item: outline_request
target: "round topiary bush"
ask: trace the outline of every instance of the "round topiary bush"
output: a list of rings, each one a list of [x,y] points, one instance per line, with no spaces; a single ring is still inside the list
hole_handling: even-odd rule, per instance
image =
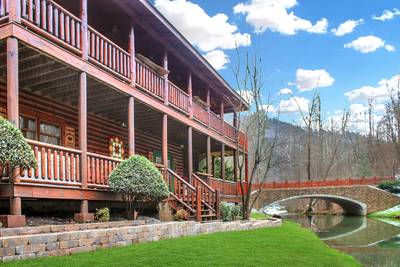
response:
[[[36,161],[32,150],[28,143],[27,143],[20,130],[13,125],[7,120],[0,117],[0,165],[4,166],[9,165],[12,169],[17,166],[24,169],[32,168],[36,166]]]
[[[155,167],[153,163],[146,158],[142,156],[135,155],[122,162],[114,169],[109,178],[109,185],[112,190],[121,193],[127,206],[128,219],[132,218],[133,211],[138,211],[142,206],[146,202],[158,203],[169,196],[169,192],[167,186],[159,170]]]

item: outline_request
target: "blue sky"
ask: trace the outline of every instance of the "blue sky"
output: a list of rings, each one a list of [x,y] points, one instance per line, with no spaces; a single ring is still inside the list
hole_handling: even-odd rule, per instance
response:
[[[323,111],[326,119],[340,115],[340,110],[349,109],[354,113],[353,122],[355,128],[363,123],[362,115],[366,110],[367,99],[374,99],[376,106],[376,121],[380,118],[387,95],[383,87],[384,82],[378,83],[384,79],[391,79],[392,83],[396,75],[400,73],[400,4],[398,0],[241,0],[155,0],[155,5],[199,50],[204,55],[219,55],[214,58],[214,64],[225,79],[234,86],[232,71],[229,67],[221,67],[221,55],[226,56],[233,65],[236,59],[232,35],[242,50],[257,51],[263,60],[264,81],[266,88],[274,99],[274,109],[281,109],[280,119],[291,122],[297,120],[299,115],[290,99],[296,96],[298,102],[305,105],[317,89],[321,93],[323,104]],[[358,25],[354,27],[343,27],[347,33],[339,37],[331,30],[350,20]],[[292,89],[291,95],[278,95],[282,88]]]

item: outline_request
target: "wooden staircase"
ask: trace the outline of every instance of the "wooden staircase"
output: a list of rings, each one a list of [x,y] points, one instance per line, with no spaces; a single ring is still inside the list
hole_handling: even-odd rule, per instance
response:
[[[189,214],[190,219],[193,219],[197,221],[208,221],[220,219],[219,205],[220,203],[220,195],[219,191],[212,188],[196,175],[194,173],[191,180],[187,181],[171,170],[167,168],[166,175],[166,180],[170,193],[169,205],[176,211],[182,209],[186,210]]]

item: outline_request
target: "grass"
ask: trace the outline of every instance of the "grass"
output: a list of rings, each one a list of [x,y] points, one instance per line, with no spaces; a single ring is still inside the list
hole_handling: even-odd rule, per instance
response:
[[[254,219],[259,220],[263,220],[271,218],[271,217],[272,216],[261,213],[257,212],[252,212],[251,214],[251,218]]]
[[[380,218],[389,219],[400,220],[400,210],[395,210],[393,211],[383,211],[377,212],[370,214],[369,213],[369,217],[374,218]]]
[[[100,250],[93,252],[61,257],[53,257],[6,263],[2,266],[28,266],[32,267],[39,266],[119,266],[211,266],[285,266],[332,267],[361,266],[355,259],[348,255],[330,248],[326,245],[310,230],[304,229],[295,223],[285,222],[282,227],[260,229],[247,231],[218,233],[193,237],[186,237],[111,249]]]

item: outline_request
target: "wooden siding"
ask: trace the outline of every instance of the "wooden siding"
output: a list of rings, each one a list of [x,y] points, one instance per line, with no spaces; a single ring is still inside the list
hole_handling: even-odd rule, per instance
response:
[[[33,116],[49,122],[59,124],[63,130],[67,126],[75,128],[75,138],[76,148],[78,148],[79,141],[78,124],[78,112],[77,108],[69,106],[41,96],[40,97],[21,90],[20,95],[20,111],[21,115]],[[88,114],[88,151],[94,153],[109,156],[109,145],[108,141],[110,137],[115,136],[122,138],[125,146],[125,156],[128,156],[128,129],[115,122],[94,114]],[[147,157],[149,153],[155,150],[161,151],[162,146],[160,137],[154,136],[144,132],[139,129],[135,129],[135,143],[136,153]],[[168,147],[169,153],[171,153],[176,166],[176,170],[179,175],[184,175],[184,160],[185,152],[179,145],[169,142]],[[0,112],[6,114],[6,88],[3,83],[0,87]],[[135,116],[140,116],[140,114],[135,114]]]

